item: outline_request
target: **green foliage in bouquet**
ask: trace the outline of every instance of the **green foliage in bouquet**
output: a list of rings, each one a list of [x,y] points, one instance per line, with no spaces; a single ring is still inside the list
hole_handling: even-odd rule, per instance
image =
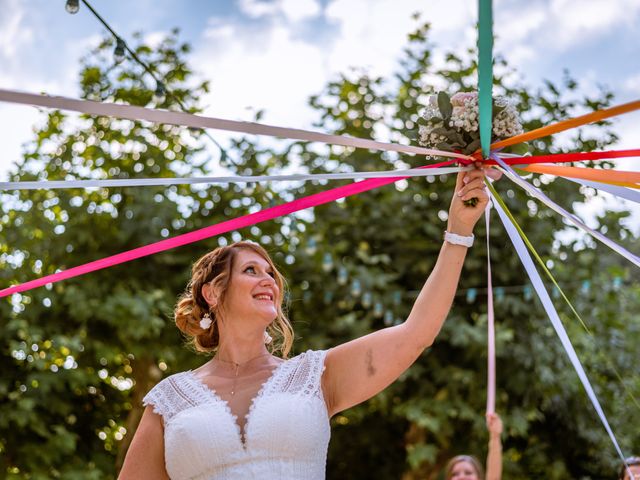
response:
[[[423,114],[418,121],[420,142],[424,147],[470,155],[479,150],[481,146],[479,130],[479,113],[477,92],[459,92],[451,97],[445,92],[428,96],[428,104]],[[492,143],[507,138],[517,135],[523,132],[516,108],[504,97],[497,97],[493,99],[492,112]],[[520,144],[510,149],[512,153],[525,154],[528,150],[526,144]]]

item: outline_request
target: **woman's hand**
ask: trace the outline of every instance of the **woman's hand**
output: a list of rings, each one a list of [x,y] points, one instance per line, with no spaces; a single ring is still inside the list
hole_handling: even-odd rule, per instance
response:
[[[474,227],[477,222],[482,215],[489,200],[489,198],[484,181],[484,176],[486,175],[494,179],[500,178],[501,172],[491,168],[483,168],[481,162],[476,162],[474,170],[458,173],[454,194],[449,211],[447,231],[451,233],[467,236],[471,235]],[[479,199],[475,206],[467,206],[463,202],[473,198]]]
[[[490,438],[500,437],[501,433],[502,435],[503,425],[500,416],[496,413],[487,413],[486,416],[487,428],[490,434]]]

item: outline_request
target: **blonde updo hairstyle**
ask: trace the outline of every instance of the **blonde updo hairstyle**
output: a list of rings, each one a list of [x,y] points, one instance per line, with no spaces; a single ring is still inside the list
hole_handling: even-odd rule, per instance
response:
[[[293,329],[283,310],[283,302],[286,283],[284,278],[277,269],[271,258],[263,247],[253,242],[241,241],[227,246],[219,247],[198,259],[193,266],[191,278],[184,293],[180,296],[174,310],[175,325],[187,336],[189,342],[198,352],[209,353],[215,353],[220,341],[216,311],[224,308],[225,298],[231,281],[232,269],[237,254],[242,250],[249,250],[255,252],[266,260],[273,271],[275,282],[278,287],[279,295],[275,302],[277,309],[277,316],[267,329],[274,341],[267,346],[272,353],[279,353],[283,358],[287,358],[293,342]],[[202,294],[202,287],[209,283],[219,292],[218,303],[219,307],[215,310],[210,310],[209,306]],[[203,329],[199,324],[205,313],[209,313],[212,323],[210,327]]]
[[[472,465],[477,475],[480,480],[485,480],[484,471],[482,465],[479,460],[472,456],[468,455],[459,455],[452,458],[447,464],[445,471],[446,472],[445,479],[447,480],[451,480],[453,473],[453,469],[457,464],[462,462],[466,462]]]

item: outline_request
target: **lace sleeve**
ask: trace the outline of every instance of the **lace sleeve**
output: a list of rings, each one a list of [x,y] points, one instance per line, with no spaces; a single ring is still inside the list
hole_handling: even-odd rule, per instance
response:
[[[310,397],[316,397],[323,398],[321,387],[321,378],[325,368],[324,363],[327,351],[318,351],[308,350],[300,355],[295,369],[289,377],[287,386],[284,390]]]
[[[181,387],[185,373],[183,372],[166,378],[153,387],[142,400],[144,406],[152,406],[154,412],[162,416],[165,422],[169,421],[173,416],[182,410],[195,405],[194,401],[190,399],[185,389]]]

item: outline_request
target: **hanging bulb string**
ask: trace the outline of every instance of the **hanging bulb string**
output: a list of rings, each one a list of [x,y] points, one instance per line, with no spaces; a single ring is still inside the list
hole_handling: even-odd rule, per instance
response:
[[[127,51],[131,58],[137,63],[153,78],[156,83],[155,96],[159,97],[162,94],[166,95],[179,106],[182,111],[186,113],[190,113],[186,107],[156,75],[150,67],[138,57],[136,53],[131,49],[123,38],[117,34],[113,28],[108,23],[87,0],[82,0],[82,2],[103,26],[109,31],[116,41],[116,48],[113,53],[117,63],[117,54],[121,49],[123,54],[120,61],[124,60],[124,52]],[[211,135],[207,130],[200,129],[202,133],[213,142],[213,144],[221,151],[221,156],[227,159],[236,166],[239,164],[229,156],[226,149],[217,141]],[[74,4],[70,6],[70,0],[67,1],[66,10],[70,13],[77,13],[79,6],[76,0]]]

